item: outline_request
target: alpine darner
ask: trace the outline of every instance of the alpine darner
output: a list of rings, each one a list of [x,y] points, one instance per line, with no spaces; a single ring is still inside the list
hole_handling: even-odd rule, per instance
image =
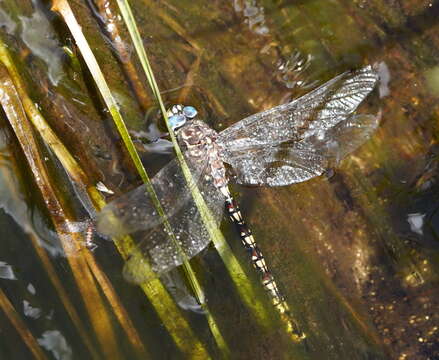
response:
[[[228,188],[229,179],[225,163],[236,173],[234,178],[239,184],[274,186],[279,186],[302,182],[322,174],[367,140],[379,124],[378,117],[373,115],[354,115],[355,110],[376,85],[379,76],[370,65],[357,71],[349,71],[339,75],[311,92],[291,102],[248,117],[218,133],[201,120],[196,119],[197,111],[191,106],[175,105],[169,111],[169,120],[180,144],[185,151],[185,157],[194,179],[218,225],[221,221],[225,203],[229,216],[238,228],[242,243],[249,252],[253,266],[261,275],[262,284],[269,294],[274,305],[281,314],[289,313],[288,306],[281,294],[261,252],[244,221],[239,209]],[[147,279],[137,270],[146,257],[157,275],[163,273],[183,263],[181,248],[187,258],[193,257],[208,245],[210,238],[204,226],[185,179],[176,159],[167,165],[152,179],[152,183],[179,243],[179,247],[170,240],[144,186],[138,188],[118,198],[106,206],[99,215],[98,230],[106,235],[115,236],[134,233],[144,257],[132,256],[125,265],[124,272],[126,278],[139,284]],[[118,221],[110,221],[115,215]]]

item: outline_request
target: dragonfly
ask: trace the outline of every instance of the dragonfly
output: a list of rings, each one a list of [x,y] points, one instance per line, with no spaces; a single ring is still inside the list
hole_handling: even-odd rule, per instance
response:
[[[138,270],[146,260],[155,274],[159,276],[182,264],[185,256],[189,260],[207,247],[211,240],[197,207],[191,195],[191,186],[197,186],[203,196],[217,226],[221,223],[225,209],[228,216],[237,227],[242,244],[250,255],[251,263],[260,275],[262,285],[268,293],[276,309],[282,314],[288,314],[290,310],[249,227],[245,223],[237,202],[233,197],[229,188],[229,182],[234,181],[242,185],[263,186],[284,186],[305,181],[323,174],[370,138],[379,123],[379,117],[371,114],[355,114],[357,108],[375,87],[378,80],[378,73],[370,65],[357,70],[344,72],[305,95],[290,102],[250,116],[218,133],[197,117],[197,111],[193,106],[174,105],[168,112],[169,122],[184,153],[185,158],[192,175],[192,182],[187,182],[176,158],[165,166],[150,180],[158,197],[177,241],[171,239],[150,197],[145,184],[117,198],[104,207],[98,216],[98,231],[105,235],[114,237],[130,234],[136,239],[140,251],[130,257],[124,267],[124,277],[135,284],[149,280],[144,273]],[[235,174],[229,177],[230,170]]]

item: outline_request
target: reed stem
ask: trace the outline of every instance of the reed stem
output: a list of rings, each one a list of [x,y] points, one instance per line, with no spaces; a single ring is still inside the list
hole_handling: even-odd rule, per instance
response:
[[[52,9],[60,14],[69,28],[93,78],[120,134],[131,158],[145,186],[160,217],[164,218],[163,222],[173,242],[178,245],[178,242],[167,219],[163,209],[153,187],[129,134],[127,128],[120,112],[118,104],[114,98],[97,61],[70,7],[69,3],[65,0],[53,0],[53,4]],[[183,253],[182,259],[185,259],[183,265],[190,281],[193,287],[197,287],[198,282],[196,281],[194,273]],[[175,338],[176,343],[186,348],[185,351],[191,353],[194,349],[188,349],[185,342]],[[204,352],[203,347],[199,342],[195,348],[196,352]],[[185,328],[190,332],[191,336],[195,336],[186,325]],[[199,300],[204,302],[204,296],[200,296]],[[151,287],[143,287],[145,291]],[[198,284],[200,294],[202,294],[201,289]]]
[[[257,294],[252,287],[243,269],[231,250],[219,228],[217,226],[212,214],[208,208],[197,186],[189,186],[195,203],[201,215],[204,224],[235,285],[237,290],[245,303],[253,312],[256,318],[263,326],[268,327],[270,322],[268,312],[259,300]],[[127,0],[117,0],[123,18],[127,26],[132,40],[144,71],[154,94],[158,102],[175,150],[176,155],[188,184],[193,184],[193,179],[191,174],[167,117],[167,113],[152,69],[150,64],[130,6]]]

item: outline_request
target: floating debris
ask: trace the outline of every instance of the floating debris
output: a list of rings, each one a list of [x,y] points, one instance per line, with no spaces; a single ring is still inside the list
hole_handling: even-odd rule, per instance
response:
[[[420,235],[423,235],[423,231],[424,219],[426,215],[427,214],[413,213],[412,214],[408,214],[407,219],[408,222],[410,226],[411,231]]]
[[[36,290],[34,286],[30,283],[29,283],[27,287],[28,292],[33,295],[35,295],[36,294]]]
[[[17,280],[17,277],[16,277],[14,272],[12,266],[6,263],[7,262],[0,261],[0,278],[10,280]]]
[[[114,191],[110,190],[103,182],[99,181],[96,185],[96,188],[101,192],[107,193],[108,194],[114,194]]]
[[[24,315],[33,319],[37,319],[41,316],[42,312],[43,311],[39,308],[31,306],[31,305],[27,300],[23,300],[23,311]]]
[[[48,330],[43,333],[41,338],[38,339],[38,343],[48,351],[52,353],[56,360],[70,360],[73,358],[73,354],[71,348],[68,344],[66,340],[59,330]]]

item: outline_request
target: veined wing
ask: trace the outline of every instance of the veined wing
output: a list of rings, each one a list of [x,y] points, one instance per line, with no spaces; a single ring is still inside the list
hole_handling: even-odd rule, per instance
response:
[[[175,241],[170,237],[163,223],[163,218],[159,216],[144,186],[140,187],[108,204],[98,216],[98,231],[106,235],[115,236],[131,234],[137,246],[131,254],[124,268],[124,275],[127,280],[137,283],[141,283],[170,270],[183,263],[183,259],[193,257],[206,247],[210,241],[209,235],[203,224],[201,217],[191,195],[191,191],[185,180],[178,162],[174,160],[163,168],[152,180],[153,185],[175,236]],[[203,196],[217,224],[221,223],[224,207],[224,197],[213,185],[212,180],[207,177],[205,172],[206,166],[201,166],[203,171],[193,169],[198,180],[197,185]],[[144,271],[146,266],[152,269],[152,273]],[[130,204],[133,200],[135,204]]]
[[[335,166],[350,153],[354,151],[369,139],[378,126],[380,119],[380,115],[362,114],[353,115],[324,132],[323,136],[315,134],[304,139],[301,143],[307,147],[311,147],[315,149],[323,156],[328,159],[330,166]]]
[[[233,165],[237,178],[237,182],[242,184],[257,185],[282,186],[305,181],[322,174],[328,167],[336,164],[348,154],[364,143],[376,129],[379,123],[379,117],[372,115],[363,114],[352,116],[340,122],[325,132],[323,137],[312,135],[299,142],[288,142],[275,146],[257,147],[240,151],[234,151],[228,160]]]
[[[278,146],[260,147],[256,147],[250,150],[246,149],[241,152],[237,151],[233,152],[233,157],[228,157],[228,162],[232,164],[237,178],[237,182],[241,184],[254,185],[281,186],[305,181],[312,178],[320,175],[326,170],[328,163],[327,158],[316,152],[313,146],[308,144],[303,144],[299,143],[284,143]]]
[[[226,163],[235,151],[251,150],[256,147],[274,146],[283,142],[292,141],[298,142],[308,136],[321,133],[326,131],[352,114],[363,100],[373,89],[378,79],[378,75],[370,65],[356,71],[349,71],[339,75],[311,92],[289,103],[278,106],[264,112],[258,113],[244,119],[224,130],[219,135],[218,139],[224,146]]]
[[[158,214],[145,184],[144,184],[115,199],[105,206],[98,215],[97,222],[97,228],[100,233],[109,236],[120,236],[151,228],[163,222],[164,219]],[[191,195],[185,179],[181,172],[180,164],[174,159],[161,169],[153,178],[151,182],[167,218],[171,217],[176,212],[187,202]],[[207,159],[204,163],[198,164],[194,164],[188,161],[187,163],[191,171],[193,183],[191,187],[195,185],[207,168]]]

